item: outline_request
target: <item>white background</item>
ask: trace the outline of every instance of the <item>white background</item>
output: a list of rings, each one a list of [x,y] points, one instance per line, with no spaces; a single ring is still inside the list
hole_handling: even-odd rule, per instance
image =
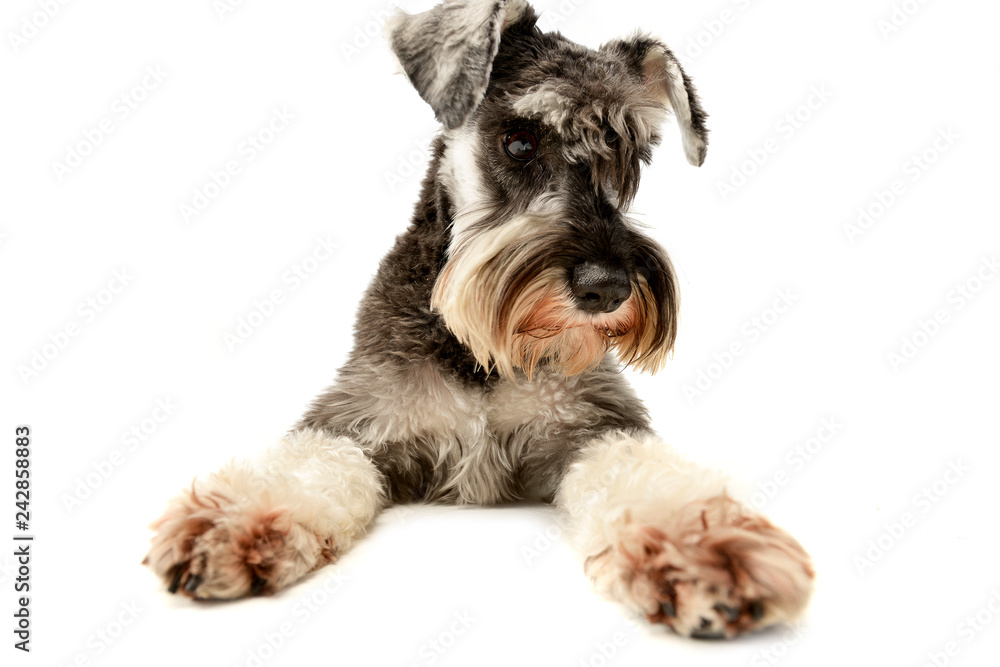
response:
[[[716,2],[587,1],[534,3],[571,39],[593,46],[641,27],[662,36],[679,54],[711,115],[711,147],[701,170],[687,166],[670,126],[634,207],[673,256],[682,280],[683,314],[675,357],[658,376],[634,378],[664,437],[697,459],[732,472],[738,492],[796,535],[815,557],[818,590],[803,624],[726,643],[684,641],[659,628],[628,625],[622,609],[593,595],[550,507],[393,509],[341,562],[273,598],[202,605],[171,595],[141,564],[150,534],[146,527],[193,477],[276,442],[346,359],[355,308],[383,253],[409,221],[434,117],[394,68],[381,39],[359,39],[386,3],[247,0],[221,17],[211,0],[68,2],[34,34],[23,26],[41,10],[32,0],[7,0],[0,15],[0,288],[4,470],[12,470],[15,425],[33,428],[31,655],[13,650],[13,546],[1,548],[3,664],[216,665],[292,664],[447,665],[870,665],[987,664],[1000,650],[1000,583],[996,529],[999,281],[983,263],[1000,252],[995,203],[997,136],[997,3],[908,1],[893,31],[891,0]],[[179,209],[233,158],[242,169],[203,212],[185,222]],[[275,288],[286,298],[246,341],[230,350],[224,339]],[[276,107],[296,116],[251,162],[239,146],[266,126]],[[311,256],[321,236],[340,248],[296,288],[282,277]],[[61,180],[54,168],[107,118],[113,129]],[[0,534],[13,545],[13,479],[7,471]],[[861,207],[877,213],[862,234],[847,234]],[[149,421],[159,399],[179,406],[160,424]],[[165,73],[162,82],[134,93],[149,66]],[[810,443],[825,419],[840,424],[834,437]],[[778,316],[768,310],[783,289],[794,303]],[[129,282],[117,295],[102,291],[124,269]],[[143,426],[150,432],[132,448],[122,435]],[[122,94],[143,98],[122,118]],[[795,463],[795,448],[812,444],[809,462]],[[905,338],[919,344],[901,364]],[[732,343],[743,344],[741,356],[725,358]],[[924,488],[938,490],[933,502],[918,497]],[[968,470],[943,481],[951,464]],[[105,300],[93,315],[87,299]]]

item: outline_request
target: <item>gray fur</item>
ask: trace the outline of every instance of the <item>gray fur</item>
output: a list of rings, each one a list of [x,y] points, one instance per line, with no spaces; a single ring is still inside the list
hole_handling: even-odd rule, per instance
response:
[[[659,123],[668,111],[643,79],[643,61],[650,49],[666,47],[641,35],[594,51],[537,29],[535,12],[521,1],[450,0],[417,16],[402,15],[389,25],[389,41],[410,80],[447,129],[434,143],[434,153],[411,224],[385,258],[357,313],[354,349],[332,388],[317,399],[296,428],[315,428],[350,437],[377,463],[393,499],[491,503],[551,494],[581,445],[611,430],[648,432],[648,416],[610,355],[596,357],[584,372],[566,373],[565,358],[545,356],[536,364],[507,368],[466,341],[483,327],[515,318],[517,298],[531,288],[567,291],[573,267],[591,260],[626,272],[642,308],[642,339],[621,360],[654,369],[668,353],[675,337],[678,300],[675,275],[665,251],[632,224],[626,212],[659,137]],[[466,318],[432,305],[443,272],[470,258],[485,261],[475,274],[488,297],[468,306],[482,309],[483,318]],[[503,152],[503,137],[513,129],[530,129],[539,139],[539,154],[531,162],[517,163]],[[512,224],[532,230],[481,259],[474,255],[486,240],[499,239]],[[696,133],[705,137],[704,114],[685,75]]]
[[[499,46],[502,25],[510,5],[523,5],[523,0],[495,0],[491,2],[471,2],[460,0],[446,0],[432,10],[415,15],[399,14],[386,26],[390,45],[409,79],[423,99],[432,107],[439,121],[448,129],[460,126],[483,98],[489,78],[491,65]]]

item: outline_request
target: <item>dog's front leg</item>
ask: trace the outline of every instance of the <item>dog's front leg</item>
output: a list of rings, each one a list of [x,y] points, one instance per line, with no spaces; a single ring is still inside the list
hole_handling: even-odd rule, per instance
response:
[[[586,559],[585,570],[600,591],[643,613],[649,621],[668,625],[681,635],[705,638],[728,637],[775,623],[791,621],[803,610],[811,593],[813,575],[809,557],[795,539],[726,495],[724,479],[689,462],[653,434],[616,431],[589,441],[560,484],[556,501],[566,513],[572,541]]]
[[[350,440],[308,428],[294,431],[256,462],[234,462],[207,478],[194,481],[190,490],[175,498],[152,527],[157,531],[145,562],[165,580],[171,592],[181,591],[190,597],[224,599],[277,591],[312,571],[336,559],[369,526],[386,501],[382,477],[365,453]]]

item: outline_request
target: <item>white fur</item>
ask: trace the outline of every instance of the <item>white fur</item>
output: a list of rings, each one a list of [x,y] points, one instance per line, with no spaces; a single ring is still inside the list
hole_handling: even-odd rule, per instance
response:
[[[453,224],[453,237],[465,229],[478,218],[470,213],[485,200],[485,189],[476,159],[479,135],[474,126],[469,124],[445,133],[446,148],[441,164],[439,175],[453,201],[458,214]]]
[[[649,434],[638,437],[614,431],[594,441],[585,448],[560,485],[556,503],[566,512],[572,544],[586,557],[596,555],[617,541],[624,527],[632,521],[664,526],[682,507],[694,501],[709,499],[725,492],[725,476],[702,469],[686,459],[656,436]]]
[[[232,463],[217,474],[218,478],[225,480],[240,497],[257,502],[262,494],[269,497],[271,506],[292,508],[295,520],[319,535],[335,537],[340,551],[346,550],[356,538],[362,535],[386,502],[380,475],[375,466],[355,443],[344,437],[333,437],[310,428],[291,432],[278,446],[271,449],[253,463]]]

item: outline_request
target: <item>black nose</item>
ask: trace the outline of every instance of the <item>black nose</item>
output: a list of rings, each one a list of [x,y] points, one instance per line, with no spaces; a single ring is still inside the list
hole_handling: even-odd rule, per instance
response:
[[[589,312],[598,313],[598,312],[609,313],[618,309],[631,293],[631,287],[628,275],[623,269],[600,263],[588,261],[575,266],[571,273],[571,289],[578,307]]]

